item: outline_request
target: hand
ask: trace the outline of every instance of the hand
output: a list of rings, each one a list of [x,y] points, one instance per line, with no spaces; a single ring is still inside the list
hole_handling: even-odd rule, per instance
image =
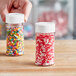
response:
[[[23,13],[25,16],[25,20],[24,18],[25,22],[26,22],[30,13],[32,6],[31,2],[28,0],[0,0],[0,12],[2,20],[5,22],[5,18],[6,14],[11,13]]]

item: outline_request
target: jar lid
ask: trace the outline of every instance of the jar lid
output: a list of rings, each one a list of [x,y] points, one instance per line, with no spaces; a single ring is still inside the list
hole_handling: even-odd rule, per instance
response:
[[[10,13],[6,15],[6,23],[11,23],[9,24],[13,23],[12,24],[24,23],[24,14],[18,13]]]
[[[35,24],[35,32],[42,33],[48,33],[55,32],[55,23],[53,22],[39,22]]]

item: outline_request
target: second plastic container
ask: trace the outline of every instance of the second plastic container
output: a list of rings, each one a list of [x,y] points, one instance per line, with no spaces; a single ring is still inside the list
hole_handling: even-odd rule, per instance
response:
[[[55,24],[52,22],[38,22],[40,23],[36,23],[35,29],[36,35],[36,57],[35,64],[38,65],[50,65],[54,64],[54,36],[55,28]]]
[[[7,48],[6,55],[10,55],[14,56],[23,55],[24,53],[24,38],[23,27],[24,19],[24,15],[19,13],[9,13],[11,14],[7,14],[6,17],[6,21],[7,25],[6,23],[7,33]]]

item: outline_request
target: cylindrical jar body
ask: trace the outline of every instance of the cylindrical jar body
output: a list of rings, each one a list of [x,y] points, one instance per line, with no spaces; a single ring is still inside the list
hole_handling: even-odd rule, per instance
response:
[[[48,32],[49,31],[45,32],[47,31],[41,32],[37,32],[36,30],[36,57],[35,64],[38,65],[50,65],[54,64],[54,32],[50,32],[52,31]],[[51,25],[50,24],[50,26],[51,26]],[[49,28],[49,27],[48,26],[48,28]],[[46,29],[46,28],[45,27],[45,29]],[[50,28],[50,30],[51,30],[51,29]]]
[[[11,56],[23,55],[24,53],[24,37],[23,28],[23,24],[8,24],[6,25],[7,31],[7,48],[6,55],[13,55]]]
[[[24,53],[24,37],[23,28],[24,18],[24,14],[18,13],[10,13],[6,15],[6,21],[7,35],[7,48],[6,55],[10,55],[14,56],[23,55]]]

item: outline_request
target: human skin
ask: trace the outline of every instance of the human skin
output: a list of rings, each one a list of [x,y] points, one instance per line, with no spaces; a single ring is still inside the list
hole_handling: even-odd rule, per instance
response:
[[[29,16],[32,6],[31,2],[28,0],[0,0],[0,14],[3,21],[5,22],[5,18],[6,14],[11,13],[23,13],[25,17],[24,21],[25,19],[25,23],[26,22]]]

